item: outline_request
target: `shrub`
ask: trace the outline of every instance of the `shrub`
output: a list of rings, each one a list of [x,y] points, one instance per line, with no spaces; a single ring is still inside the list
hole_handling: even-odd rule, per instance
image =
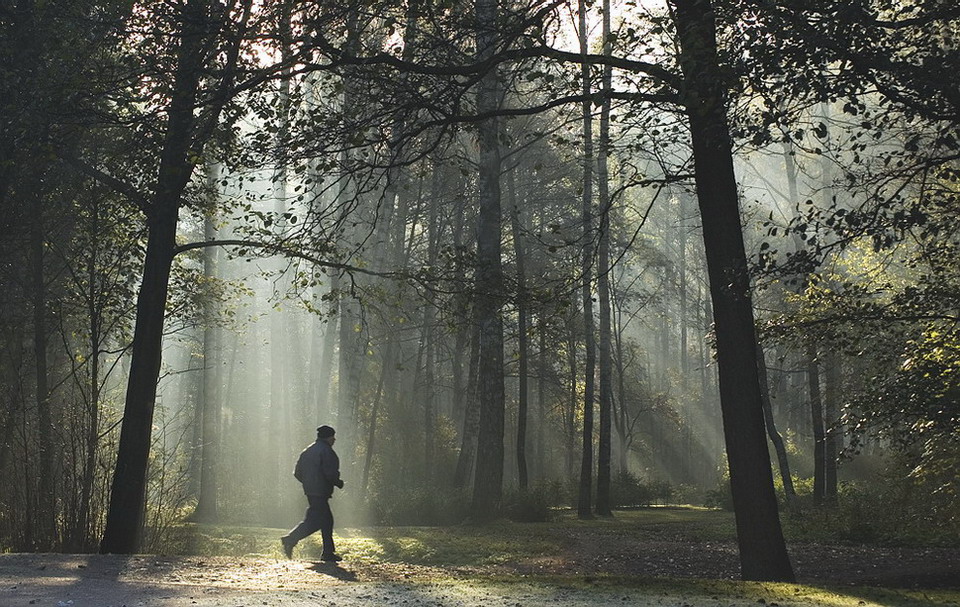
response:
[[[707,506],[707,495],[708,491],[704,487],[688,484],[681,484],[674,487],[672,491],[672,500],[675,504],[698,506]]]
[[[843,541],[855,543],[874,543],[898,545],[953,545],[960,540],[960,508],[954,500],[947,499],[895,462],[879,477],[866,481],[848,481],[839,483],[837,505],[816,506],[812,499],[812,482],[803,478],[798,485],[798,500],[784,520],[786,529],[792,537],[818,541]]]
[[[646,506],[659,502],[663,502],[669,500],[672,494],[672,488],[670,484],[664,481],[648,481],[634,475],[627,471],[619,471],[611,481],[611,502],[614,508],[624,508]]]
[[[708,489],[705,493],[705,505],[708,507],[719,508],[730,512],[734,511],[732,491],[728,474],[724,474],[713,489]]]
[[[428,487],[417,486],[413,487],[395,489],[373,496],[369,504],[376,524],[392,526],[411,525],[446,525],[458,523],[464,520],[467,516],[469,504],[468,496],[462,491],[453,490],[439,491],[434,486]]]
[[[551,519],[551,486],[547,484],[540,484],[531,489],[511,491],[505,497],[503,510],[505,515],[511,520],[517,522],[545,522]]]

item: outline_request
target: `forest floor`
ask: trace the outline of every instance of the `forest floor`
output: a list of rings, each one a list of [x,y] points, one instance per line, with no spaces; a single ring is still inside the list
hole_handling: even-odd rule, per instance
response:
[[[79,607],[279,606],[334,605],[466,606],[635,605],[691,607],[898,606],[940,605],[960,607],[960,547],[909,547],[791,542],[790,549],[799,584],[764,584],[736,582],[738,562],[727,513],[664,511],[653,513],[619,513],[615,519],[528,524],[502,522],[487,527],[401,527],[342,530],[337,543],[346,560],[338,566],[320,562],[313,538],[298,548],[293,561],[280,556],[277,529],[188,526],[176,546],[181,556],[0,554],[0,607],[38,606]]]

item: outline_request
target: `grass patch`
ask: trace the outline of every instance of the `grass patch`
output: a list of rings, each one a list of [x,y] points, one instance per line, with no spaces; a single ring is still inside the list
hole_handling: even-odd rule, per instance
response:
[[[546,554],[559,554],[569,541],[571,531],[588,531],[594,534],[636,538],[640,540],[713,541],[735,539],[732,513],[707,509],[672,507],[654,507],[620,512],[614,517],[583,521],[568,511],[558,513],[551,522],[519,523],[503,520],[484,525],[460,525],[440,527],[405,527],[337,528],[338,549],[361,559],[429,565],[479,566],[521,560]],[[209,556],[280,555],[279,537],[285,533],[285,529],[183,523],[171,530],[161,552],[168,554]],[[319,541],[319,533],[302,543],[308,556]]]

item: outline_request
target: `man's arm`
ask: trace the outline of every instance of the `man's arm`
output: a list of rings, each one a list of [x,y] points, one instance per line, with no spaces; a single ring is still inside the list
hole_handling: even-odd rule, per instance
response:
[[[296,480],[302,483],[303,481],[303,454],[302,452],[298,459],[293,473]]]
[[[325,477],[331,485],[341,488],[343,487],[343,482],[340,478],[339,465],[339,459],[335,452],[331,449],[328,453],[329,457],[324,457],[322,463],[322,471]]]

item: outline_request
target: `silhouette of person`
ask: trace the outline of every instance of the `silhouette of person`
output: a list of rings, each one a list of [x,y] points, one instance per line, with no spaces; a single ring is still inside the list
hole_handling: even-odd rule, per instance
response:
[[[308,501],[308,506],[303,520],[293,529],[281,538],[284,555],[288,558],[292,558],[293,549],[299,541],[319,530],[322,536],[323,549],[321,560],[334,562],[341,561],[342,557],[335,552],[333,533],[334,520],[329,502],[335,487],[342,489],[345,483],[340,478],[339,459],[333,448],[335,441],[335,431],[331,426],[323,425],[317,429],[317,440],[300,453],[294,472],[295,478],[300,481]]]

